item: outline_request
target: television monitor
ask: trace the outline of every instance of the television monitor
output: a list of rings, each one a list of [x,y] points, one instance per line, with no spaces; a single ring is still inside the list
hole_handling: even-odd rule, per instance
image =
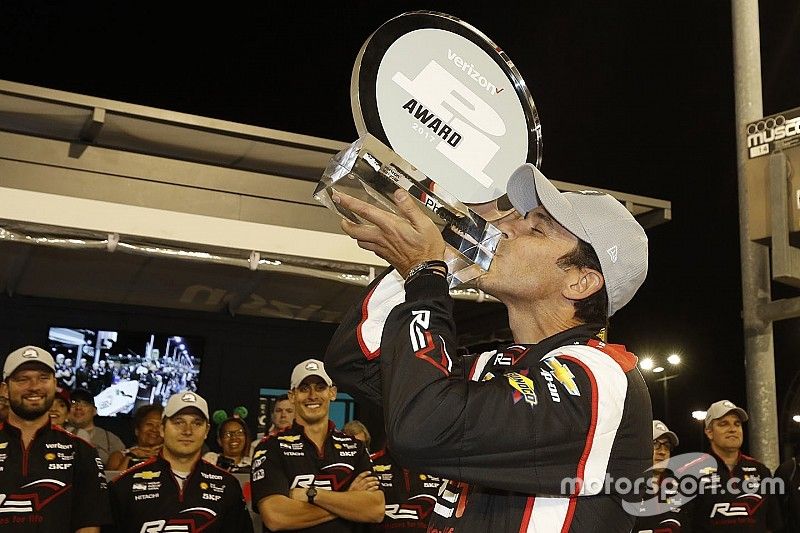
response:
[[[203,340],[197,337],[149,332],[121,331],[60,327],[49,327],[48,347],[56,362],[56,376],[59,386],[71,391],[81,388],[92,392],[99,416],[122,416],[132,414],[141,404],[165,404],[172,394],[185,390],[197,390],[203,351]]]

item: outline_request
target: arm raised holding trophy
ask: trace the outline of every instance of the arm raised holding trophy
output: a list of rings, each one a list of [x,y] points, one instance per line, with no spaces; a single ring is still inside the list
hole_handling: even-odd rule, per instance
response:
[[[317,197],[342,217],[343,231],[393,265],[369,286],[364,297],[341,324],[326,354],[326,366],[342,389],[383,406],[389,447],[402,465],[449,479],[440,492],[429,531],[629,531],[635,521],[619,504],[621,495],[606,479],[637,479],[650,459],[651,410],[646,385],[636,369],[636,358],[619,345],[606,344],[599,336],[611,315],[630,300],[647,275],[647,239],[641,226],[615,198],[599,192],[561,193],[537,168],[541,146],[540,129],[530,95],[508,57],[476,29],[448,15],[419,11],[391,19],[369,38],[355,63],[353,104],[361,139],[333,161],[317,190]],[[449,289],[467,281],[506,304],[515,344],[478,355],[459,356]]]

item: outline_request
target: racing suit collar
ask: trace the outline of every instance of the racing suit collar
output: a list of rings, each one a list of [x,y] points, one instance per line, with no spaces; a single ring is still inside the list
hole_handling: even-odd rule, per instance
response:
[[[600,324],[587,323],[576,326],[546,338],[535,344],[521,345],[526,346],[534,347],[536,352],[544,354],[560,347],[572,344],[585,344],[591,339],[599,339],[598,335],[604,326]]]

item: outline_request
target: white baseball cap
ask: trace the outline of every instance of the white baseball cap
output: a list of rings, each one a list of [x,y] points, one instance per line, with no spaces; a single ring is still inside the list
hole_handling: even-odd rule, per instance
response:
[[[47,367],[55,373],[55,363],[52,356],[45,349],[35,346],[29,345],[18,349],[10,353],[6,358],[3,369],[3,379],[6,379],[17,370],[17,368],[26,363],[39,363]]]
[[[162,418],[172,417],[182,410],[188,408],[193,408],[201,412],[208,421],[209,415],[207,402],[197,393],[190,391],[183,391],[175,394],[170,397],[166,406],[163,412]]]
[[[322,361],[315,359],[308,359],[295,366],[292,372],[290,382],[290,388],[294,389],[301,384],[304,379],[310,376],[317,376],[324,380],[328,386],[333,386],[333,381],[326,372]]]
[[[629,302],[644,281],[648,270],[648,238],[643,228],[628,210],[611,195],[597,191],[561,192],[532,164],[525,164],[514,171],[507,185],[507,196],[518,213],[526,214],[540,205],[561,225],[579,239],[591,245],[599,259],[608,297],[607,316],[611,316]]]
[[[746,422],[749,418],[745,410],[737,406],[732,402],[728,400],[721,400],[714,403],[708,408],[705,420],[705,427],[708,428],[713,420],[721,418],[731,412],[735,412],[740,418],[742,422]]]
[[[653,420],[653,441],[665,435],[671,442],[673,447],[677,447],[679,443],[679,439],[675,433],[669,430],[665,423],[659,420]]]

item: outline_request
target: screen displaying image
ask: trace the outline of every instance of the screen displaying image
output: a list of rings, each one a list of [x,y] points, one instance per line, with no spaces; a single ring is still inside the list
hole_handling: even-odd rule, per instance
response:
[[[56,362],[56,376],[59,386],[68,390],[85,389],[93,394],[99,416],[114,416],[131,414],[142,404],[165,404],[172,394],[185,390],[197,391],[202,355],[202,341],[198,338],[154,333],[51,327],[48,335],[49,343],[48,347]]]

